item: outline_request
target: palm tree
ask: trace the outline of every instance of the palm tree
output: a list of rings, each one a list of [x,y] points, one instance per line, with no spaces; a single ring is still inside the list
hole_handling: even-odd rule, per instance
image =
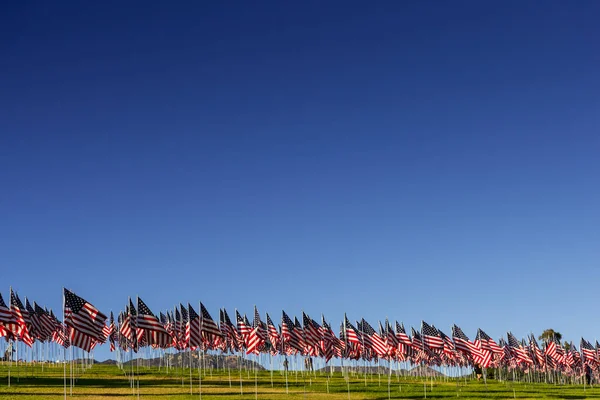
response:
[[[541,335],[537,338],[545,343],[547,343],[551,340],[556,339],[560,344],[560,342],[562,338],[562,334],[550,328],[543,331]]]

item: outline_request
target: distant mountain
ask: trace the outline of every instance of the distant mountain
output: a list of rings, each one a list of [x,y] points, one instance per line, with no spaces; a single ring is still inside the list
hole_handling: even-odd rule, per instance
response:
[[[117,364],[116,360],[109,359],[99,362],[100,361],[95,361],[93,362],[102,365],[115,365]]]
[[[390,370],[388,367],[378,366],[344,366],[343,371],[347,371],[359,373],[378,374],[389,374]],[[342,367],[340,366],[329,366],[318,369],[318,371],[330,372],[331,370],[334,372],[342,372]],[[398,371],[402,374],[406,374],[408,372],[402,368]],[[397,370],[392,370],[391,373],[395,374]]]
[[[247,369],[253,369],[264,370],[265,368],[260,364],[250,360],[242,359],[237,356],[211,355],[205,354],[202,361],[203,367],[210,368],[226,368],[237,369],[240,365]],[[140,364],[146,366],[155,367],[164,366],[167,362],[174,367],[179,365],[188,366],[190,354],[194,365],[197,365],[198,359],[198,352],[184,352],[186,353],[167,354],[163,357],[160,357],[148,359],[140,358]],[[117,361],[109,359],[98,363],[105,365],[114,365]],[[136,366],[137,359],[132,360],[128,360],[122,364],[129,366],[133,362]]]
[[[408,374],[414,376],[438,377],[446,376],[444,374],[429,367],[423,366],[416,366],[408,371]]]

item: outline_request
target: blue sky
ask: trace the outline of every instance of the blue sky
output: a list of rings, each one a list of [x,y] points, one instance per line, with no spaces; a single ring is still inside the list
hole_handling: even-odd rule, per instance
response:
[[[309,2],[271,2],[183,3],[176,5],[139,3],[21,2],[0,7],[0,69],[0,249],[5,299],[11,284],[20,294],[59,311],[62,286],[68,287],[106,312],[122,310],[129,296],[139,295],[156,314],[181,302],[204,303],[216,319],[219,307],[251,313],[253,304],[279,321],[281,309],[296,316],[303,310],[315,318],[322,312],[336,327],[346,311],[351,319],[396,319],[417,327],[423,319],[447,332],[455,322],[471,337],[479,326],[496,339],[510,329],[519,337],[553,327],[569,340],[596,339],[600,328],[594,317],[600,257],[600,99],[598,1],[467,2]]]

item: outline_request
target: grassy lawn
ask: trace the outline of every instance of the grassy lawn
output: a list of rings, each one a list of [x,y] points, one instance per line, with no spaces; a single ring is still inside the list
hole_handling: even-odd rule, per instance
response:
[[[388,376],[368,375],[365,380],[364,375],[351,376],[348,383],[339,372],[330,378],[317,372],[311,376],[291,371],[288,375],[288,394],[286,388],[285,376],[279,371],[271,373],[267,371],[259,372],[255,381],[254,371],[242,371],[240,387],[240,374],[238,370],[203,371],[202,382],[202,399],[360,399],[421,399],[426,397],[431,399],[450,398],[509,398],[530,399],[538,398],[569,399],[600,398],[600,389],[573,385],[557,385],[488,381],[487,385],[483,382],[461,379],[436,379],[391,376],[390,392],[388,393]],[[63,399],[63,366],[41,367],[23,366],[11,369],[11,386],[8,387],[8,366],[0,365],[0,399]],[[134,398],[134,391],[125,372],[114,366],[96,365],[89,369],[77,372],[78,377],[73,389],[73,398],[93,400],[104,399]],[[198,370],[192,370],[193,386],[191,396],[189,370],[171,370],[169,374],[154,368],[141,368],[138,373],[140,398],[153,399],[200,399],[200,388]],[[69,385],[67,391],[70,398]]]

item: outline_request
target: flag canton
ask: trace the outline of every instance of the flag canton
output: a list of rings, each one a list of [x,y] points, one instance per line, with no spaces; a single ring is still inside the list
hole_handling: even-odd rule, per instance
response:
[[[414,339],[420,340],[420,336],[418,332],[416,331],[415,330],[415,329],[411,327],[411,333]]]
[[[68,308],[72,310],[73,313],[77,314],[83,308],[86,303],[86,301],[82,298],[65,289],[64,294],[65,300],[65,304]],[[12,297],[11,299],[11,304],[12,302]]]
[[[35,312],[28,299],[26,297],[26,306],[25,304],[26,309],[30,314],[34,314]]]
[[[396,320],[396,331],[397,333],[406,334],[406,332],[403,323],[398,323]]]
[[[226,309],[223,309],[224,320],[227,325],[231,326],[233,325],[227,312]]]
[[[141,299],[142,298],[138,298],[138,311],[140,315],[147,315],[154,316],[154,315],[149,308]]]
[[[591,343],[582,338],[581,341],[580,347],[583,349],[590,350],[594,350],[594,348],[591,344]]]
[[[436,328],[433,327],[426,323],[427,322],[422,321],[422,327],[421,331],[423,335],[430,336],[435,336],[433,337],[439,336],[439,334]]]
[[[245,322],[243,318],[239,312],[239,311],[236,310],[236,320],[238,324],[245,324]]]
[[[309,316],[307,316],[303,311],[303,326],[306,328],[311,326],[312,322]]]
[[[456,325],[455,324],[452,328],[452,333],[453,337],[461,339],[467,341],[469,341],[469,339],[464,333],[461,329],[461,328]]]
[[[8,308],[2,297],[1,293],[0,295],[0,307],[7,308]]]
[[[362,319],[361,324],[361,331],[366,334],[370,336],[372,336],[376,333],[374,329],[366,320]]]
[[[130,303],[128,313],[133,316],[137,316],[137,312],[136,309],[133,304],[130,298],[129,303]]]
[[[181,304],[180,303],[181,316],[181,320],[183,323],[187,323],[189,321],[189,317],[187,309]]]
[[[508,332],[507,334],[508,344],[510,347],[517,348],[520,346],[518,341],[511,332]]]
[[[484,330],[478,329],[478,334],[477,338],[480,340],[484,340],[487,341],[491,339],[492,338],[483,331]]]
[[[260,317],[260,315],[256,307],[254,309],[254,315],[253,326],[254,328],[258,327],[262,327],[262,323]]]
[[[353,332],[356,332],[356,329],[347,318],[345,315],[345,319],[344,326],[347,332],[349,330]]]
[[[36,303],[34,301],[34,309],[36,314],[39,315],[44,315],[48,313]]]
[[[287,314],[286,315],[285,311],[282,311],[282,325],[285,325],[288,329],[292,329],[294,326],[293,322],[291,320]]]
[[[200,304],[201,308],[201,312],[203,320],[213,321],[212,318],[207,310],[201,302]]]
[[[195,311],[192,306],[188,304],[188,312],[189,320],[190,322],[195,320],[199,318],[199,316]]]

